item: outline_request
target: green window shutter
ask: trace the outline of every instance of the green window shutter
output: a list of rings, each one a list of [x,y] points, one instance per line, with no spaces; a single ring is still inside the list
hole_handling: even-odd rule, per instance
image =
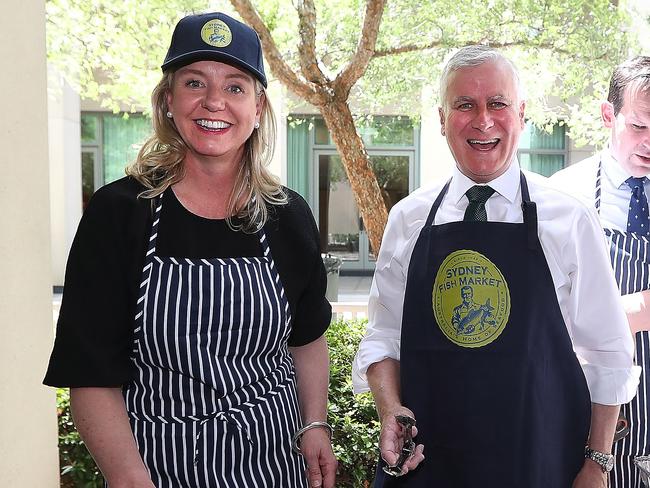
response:
[[[143,142],[150,136],[152,131],[150,118],[132,115],[127,118],[116,114],[103,116],[103,159],[104,179],[105,185],[124,176],[126,166],[134,161]]]
[[[287,124],[287,186],[300,194],[303,198],[308,199],[309,185],[309,167],[310,163],[309,144],[309,120],[303,119],[297,123],[291,123]]]
[[[522,168],[538,173],[545,176],[550,176],[564,167],[566,158],[566,141],[565,134],[566,126],[557,124],[553,126],[553,130],[551,134],[545,131],[539,129],[530,123],[526,123],[526,126],[523,132],[520,140],[518,157]]]

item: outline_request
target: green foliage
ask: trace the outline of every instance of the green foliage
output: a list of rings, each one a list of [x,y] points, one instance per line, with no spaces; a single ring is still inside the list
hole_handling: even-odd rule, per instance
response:
[[[61,487],[66,488],[102,488],[104,484],[103,478],[93,459],[88,452],[84,444],[75,428],[70,411],[69,389],[59,388],[57,392],[57,410],[59,430],[59,457],[61,469]]]
[[[334,429],[333,448],[340,465],[337,478],[337,487],[356,488],[369,486],[373,479],[375,467],[378,457],[377,445],[379,437],[380,426],[372,397],[369,393],[354,395],[352,389],[351,366],[361,339],[365,331],[365,322],[339,320],[332,323],[326,334],[330,352],[330,380],[328,418]]]
[[[101,101],[102,105],[115,111],[137,111],[148,108],[151,91],[161,76],[160,68],[170,41],[173,28],[176,22],[186,14],[206,10],[209,5],[208,0],[122,0],[118,2],[107,0],[46,0],[46,25],[48,62],[62,72],[82,97]]]
[[[388,51],[415,45],[421,49],[375,58],[350,94],[357,113],[375,113],[390,106],[391,112],[417,117],[422,107],[421,91],[428,86],[437,91],[440,69],[452,50],[470,43],[482,43],[502,47],[519,66],[528,95],[527,117],[540,127],[563,119],[567,124],[570,136],[579,143],[601,144],[605,138],[596,109],[612,67],[626,57],[644,51],[643,36],[647,36],[647,13],[642,1],[616,2],[605,0],[478,0],[471,2],[398,0],[386,3],[376,49]],[[47,0],[48,58],[79,90],[83,97],[100,100],[104,106],[117,110],[148,110],[150,93],[160,76],[159,68],[167,48],[175,22],[187,13],[211,10],[221,10],[237,16],[227,0],[124,0],[120,2],[105,0]],[[320,68],[332,79],[357,49],[366,2],[362,0],[339,0],[334,9],[327,0],[314,0],[316,11],[316,48]],[[264,20],[287,63],[298,73],[298,21],[294,3],[287,0],[255,0],[253,4]]]

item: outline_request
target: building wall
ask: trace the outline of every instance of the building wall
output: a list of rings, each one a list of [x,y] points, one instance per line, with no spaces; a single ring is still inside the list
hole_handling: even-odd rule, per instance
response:
[[[45,0],[4,0],[0,17],[0,58],[3,62],[3,74],[0,78],[0,93],[4,94],[0,122],[0,144],[2,148],[0,190],[0,274],[3,284],[0,299],[0,487],[59,487],[55,391],[41,385],[52,343],[52,281],[50,252],[49,173],[48,169],[45,22]]]
[[[439,118],[437,96],[433,94],[433,90],[429,87],[423,91],[422,97],[422,106],[420,140],[420,186],[425,186],[442,178],[448,177],[452,170],[455,164],[454,160],[445,138],[441,133],[440,116]]]
[[[425,186],[449,175],[455,163],[446,141],[441,132],[438,110],[438,101],[433,87],[427,87],[420,96],[422,110],[419,143],[419,174],[415,177],[420,186]],[[287,116],[291,113],[319,113],[314,107],[298,100],[277,81],[271,81],[268,90],[268,95],[273,105],[277,122],[277,134],[275,154],[269,168],[285,185],[288,179],[287,160]],[[62,170],[55,174],[57,188],[61,190],[66,185],[74,186],[74,191],[80,191],[79,126],[79,119],[72,116],[72,112],[78,113],[77,105],[71,95],[69,107],[64,107],[59,115],[51,115],[53,123],[58,127],[63,123],[67,129],[62,129],[60,140],[65,140],[66,148],[72,148],[75,154],[70,154],[64,158],[59,156],[62,151],[55,152],[58,158],[53,165],[60,161]],[[65,224],[54,218],[54,212],[63,208],[64,201],[61,196],[53,197],[53,243],[55,284],[61,285],[65,261],[71,240],[69,229],[75,230],[81,211],[80,197],[76,194],[67,193]],[[570,140],[566,156],[567,164],[572,164],[592,154],[593,148],[576,148]],[[81,100],[80,110],[96,112],[107,111],[97,101]],[[387,115],[395,113],[391,107],[387,107],[377,115]],[[354,111],[354,102],[350,102]],[[58,142],[51,142],[53,147]],[[68,229],[62,230],[64,224]]]

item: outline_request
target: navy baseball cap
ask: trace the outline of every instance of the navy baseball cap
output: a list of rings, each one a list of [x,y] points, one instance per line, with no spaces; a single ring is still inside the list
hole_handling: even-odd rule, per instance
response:
[[[208,60],[220,61],[248,71],[267,88],[267,81],[264,70],[262,51],[259,36],[251,27],[220,12],[186,16],[180,20],[174,30],[168,52],[161,67],[163,71],[174,70],[197,61]]]

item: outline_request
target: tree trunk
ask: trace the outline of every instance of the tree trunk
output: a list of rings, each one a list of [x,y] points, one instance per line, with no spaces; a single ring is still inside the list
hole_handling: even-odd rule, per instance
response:
[[[383,233],[387,220],[387,212],[376,177],[371,167],[369,157],[365,149],[363,142],[357,133],[353,118],[347,102],[334,99],[328,104],[318,106],[339,153],[352,188],[373,252],[377,255],[380,248]]]

